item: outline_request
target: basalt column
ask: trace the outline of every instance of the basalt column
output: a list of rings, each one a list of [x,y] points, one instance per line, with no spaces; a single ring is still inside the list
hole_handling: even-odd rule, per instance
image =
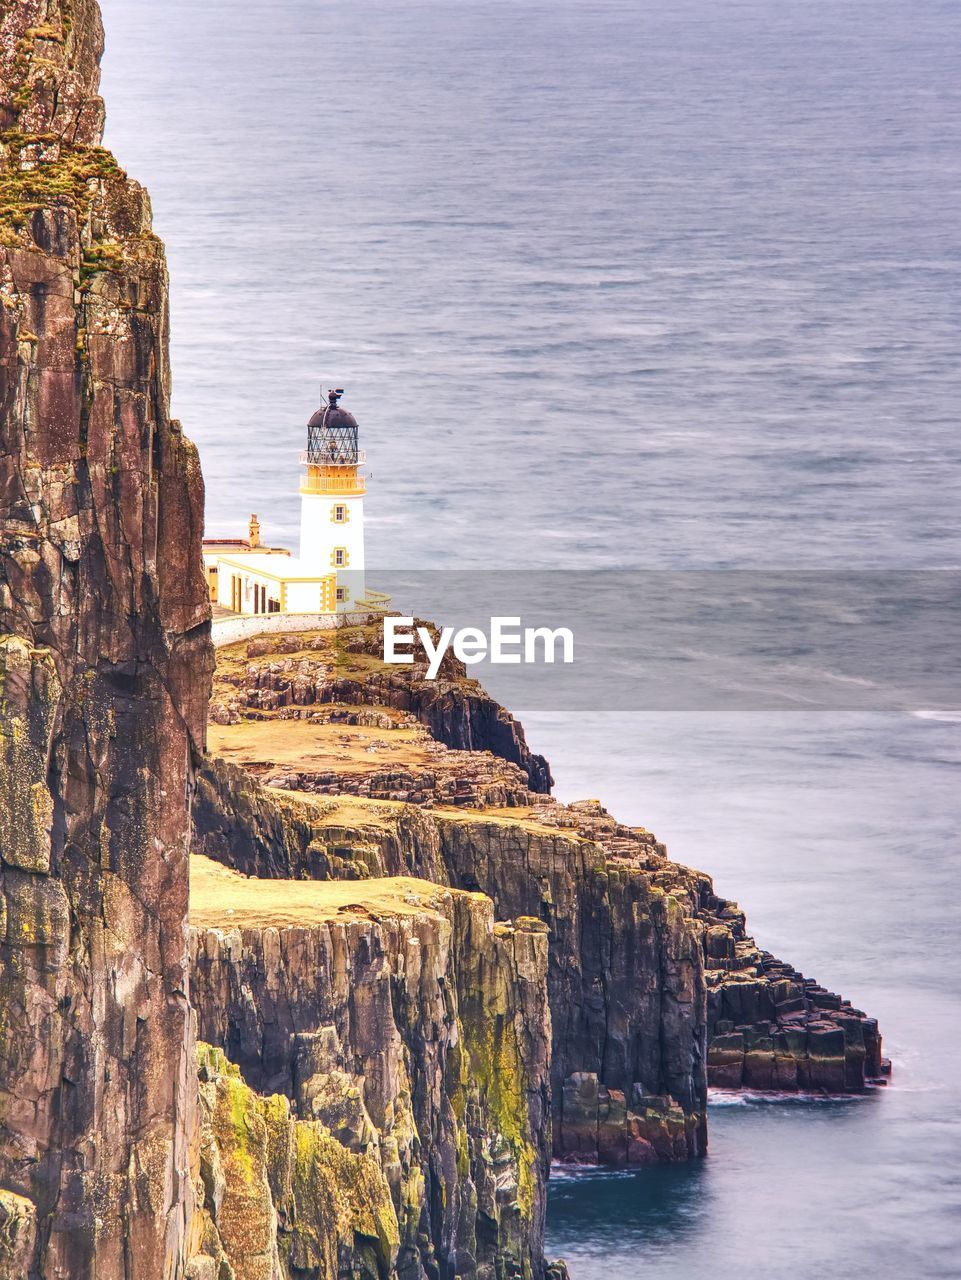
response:
[[[187,834],[194,765],[202,748],[211,659],[206,595],[201,566],[202,484],[195,451],[168,416],[167,275],[161,244],[151,231],[149,199],[100,145],[104,109],[97,93],[103,29],[93,0],[19,0],[0,5],[0,551],[0,1276],[158,1280],[181,1274],[192,1201],[190,1153],[197,1090],[186,975]]]

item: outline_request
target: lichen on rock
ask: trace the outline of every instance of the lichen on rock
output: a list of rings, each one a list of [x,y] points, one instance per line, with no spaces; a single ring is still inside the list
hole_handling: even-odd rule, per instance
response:
[[[238,1069],[220,1050],[200,1042],[197,1051],[201,1106],[201,1164],[187,1280],[202,1280],[207,1275],[231,1274],[235,1280],[272,1280],[309,1274],[316,1280],[338,1280],[347,1265],[353,1274],[374,1279],[391,1274],[400,1238],[390,1188],[375,1157],[349,1151],[318,1121],[297,1119],[287,1097],[257,1095],[243,1080]]]

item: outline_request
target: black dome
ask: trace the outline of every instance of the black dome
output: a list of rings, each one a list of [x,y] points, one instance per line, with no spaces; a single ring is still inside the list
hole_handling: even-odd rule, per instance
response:
[[[325,405],[316,411],[308,422],[308,427],[323,427],[329,430],[340,428],[357,428],[358,424],[354,416],[349,412],[338,406]]]
[[[306,460],[309,464],[333,466],[356,466],[360,456],[358,448],[358,425],[354,416],[339,406],[342,389],[331,389],[328,395],[328,403],[316,411],[308,423]]]

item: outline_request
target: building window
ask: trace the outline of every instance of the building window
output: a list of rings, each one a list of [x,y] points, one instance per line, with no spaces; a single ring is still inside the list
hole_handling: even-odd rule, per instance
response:
[[[336,590],[336,599],[338,603],[344,603],[347,599],[347,590],[343,587],[338,587]]]
[[[332,514],[331,518],[334,523],[347,523],[349,518],[347,506],[343,504],[335,504],[332,509]]]
[[[331,556],[331,564],[335,567],[339,568],[346,567],[349,563],[349,556],[345,547],[335,547]]]

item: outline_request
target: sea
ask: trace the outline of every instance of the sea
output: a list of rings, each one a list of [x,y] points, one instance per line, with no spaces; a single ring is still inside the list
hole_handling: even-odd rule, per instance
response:
[[[209,535],[237,533],[255,510],[270,541],[296,544],[298,454],[323,388],[343,385],[368,453],[368,582],[384,571],[689,574],[886,574],[937,570],[949,586],[961,565],[961,280],[961,3],[951,0],[178,0],[105,0],[107,144],[149,190],[170,263],[173,409],[202,451]],[[719,1095],[710,1106],[710,1154],[701,1162],[629,1173],[556,1169],[550,1188],[548,1251],[586,1280],[961,1276],[961,1005],[957,914],[961,903],[961,688],[946,678],[930,694],[879,705],[817,699],[567,703],[513,697],[533,747],[551,758],[560,798],[598,797],[621,819],[653,829],[676,860],[701,868],[745,908],[757,941],[879,1018],[893,1069],[890,1086],[853,1099]]]

